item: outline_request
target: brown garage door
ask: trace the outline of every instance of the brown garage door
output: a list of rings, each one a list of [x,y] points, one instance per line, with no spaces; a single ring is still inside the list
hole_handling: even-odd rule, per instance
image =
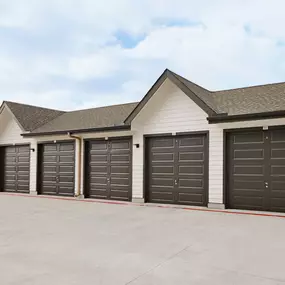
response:
[[[227,137],[227,175],[228,179],[227,184],[227,204],[228,208],[273,211],[285,212],[285,129],[270,129],[268,130],[257,130],[229,133]]]
[[[21,146],[11,146],[2,148],[2,161],[3,165],[2,172],[2,183],[3,191],[10,192],[29,193],[30,155],[30,149],[29,145],[23,145]]]
[[[131,186],[132,152],[132,147],[131,138],[122,139],[99,140],[87,141],[86,144],[86,158],[85,197],[91,198],[131,201]]]
[[[74,196],[75,165],[75,147],[74,142],[59,142],[57,143],[47,143],[39,145],[39,179],[38,177],[39,185],[38,183],[39,194],[51,195]]]
[[[199,134],[195,135],[159,137],[148,138],[146,146],[146,194],[146,199],[148,202],[163,203],[184,204],[202,206],[206,206],[208,201],[208,146],[206,134]]]

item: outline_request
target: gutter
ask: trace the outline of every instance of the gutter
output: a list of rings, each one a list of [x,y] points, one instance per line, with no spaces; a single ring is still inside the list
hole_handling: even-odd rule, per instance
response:
[[[269,119],[280,118],[284,118],[285,116],[285,110],[280,110],[282,111],[274,111],[257,113],[245,114],[234,115],[220,114],[208,117],[207,119],[209,123],[210,124],[223,123],[232,122],[245,121],[260,120]]]
[[[72,134],[77,133],[82,133],[99,132],[103,132],[110,131],[115,130],[113,131],[126,130],[130,130],[132,126],[128,125],[119,125],[117,126],[104,127],[96,128],[80,129],[66,130],[54,131],[44,132],[32,133],[34,132],[20,134],[22,135],[20,136],[27,137],[45,136],[52,135],[66,135],[66,133]]]
[[[76,196],[78,197],[82,194],[80,193],[81,187],[82,165],[82,138],[78,136],[73,135],[69,133],[66,134],[70,137],[78,141],[78,145],[77,156],[76,160],[78,161],[77,182],[77,191]]]

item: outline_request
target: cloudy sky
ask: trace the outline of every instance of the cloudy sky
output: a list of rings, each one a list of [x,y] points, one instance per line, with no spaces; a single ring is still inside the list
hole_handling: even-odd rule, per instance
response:
[[[52,0],[0,0],[0,100],[8,100],[68,110],[136,101],[141,99],[166,67],[211,90],[223,89],[275,82],[285,81],[285,2],[281,0],[174,0]]]

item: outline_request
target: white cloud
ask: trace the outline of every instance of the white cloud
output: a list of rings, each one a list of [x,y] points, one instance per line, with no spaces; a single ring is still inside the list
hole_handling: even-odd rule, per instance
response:
[[[163,70],[167,67],[210,89],[217,89],[279,81],[285,81],[285,46],[276,44],[285,42],[284,17],[285,2],[280,0],[235,0],[231,1],[221,0],[212,1],[208,0],[197,1],[181,0],[144,0],[140,1],[126,0],[117,1],[63,0],[38,1],[34,0],[0,0],[0,99],[14,100],[60,108],[73,108],[95,106],[136,100],[143,96]],[[114,36],[117,30],[124,31],[132,37],[144,34],[144,39],[133,48],[122,47]]]

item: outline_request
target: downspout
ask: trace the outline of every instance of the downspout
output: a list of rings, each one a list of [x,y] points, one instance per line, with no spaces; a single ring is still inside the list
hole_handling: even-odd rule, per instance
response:
[[[77,140],[78,142],[78,149],[77,154],[78,168],[77,175],[78,173],[77,182],[77,191],[76,195],[78,198],[81,194],[80,191],[81,187],[81,183],[82,163],[82,138],[78,136],[72,135],[71,133],[67,133],[70,138],[73,138]]]

